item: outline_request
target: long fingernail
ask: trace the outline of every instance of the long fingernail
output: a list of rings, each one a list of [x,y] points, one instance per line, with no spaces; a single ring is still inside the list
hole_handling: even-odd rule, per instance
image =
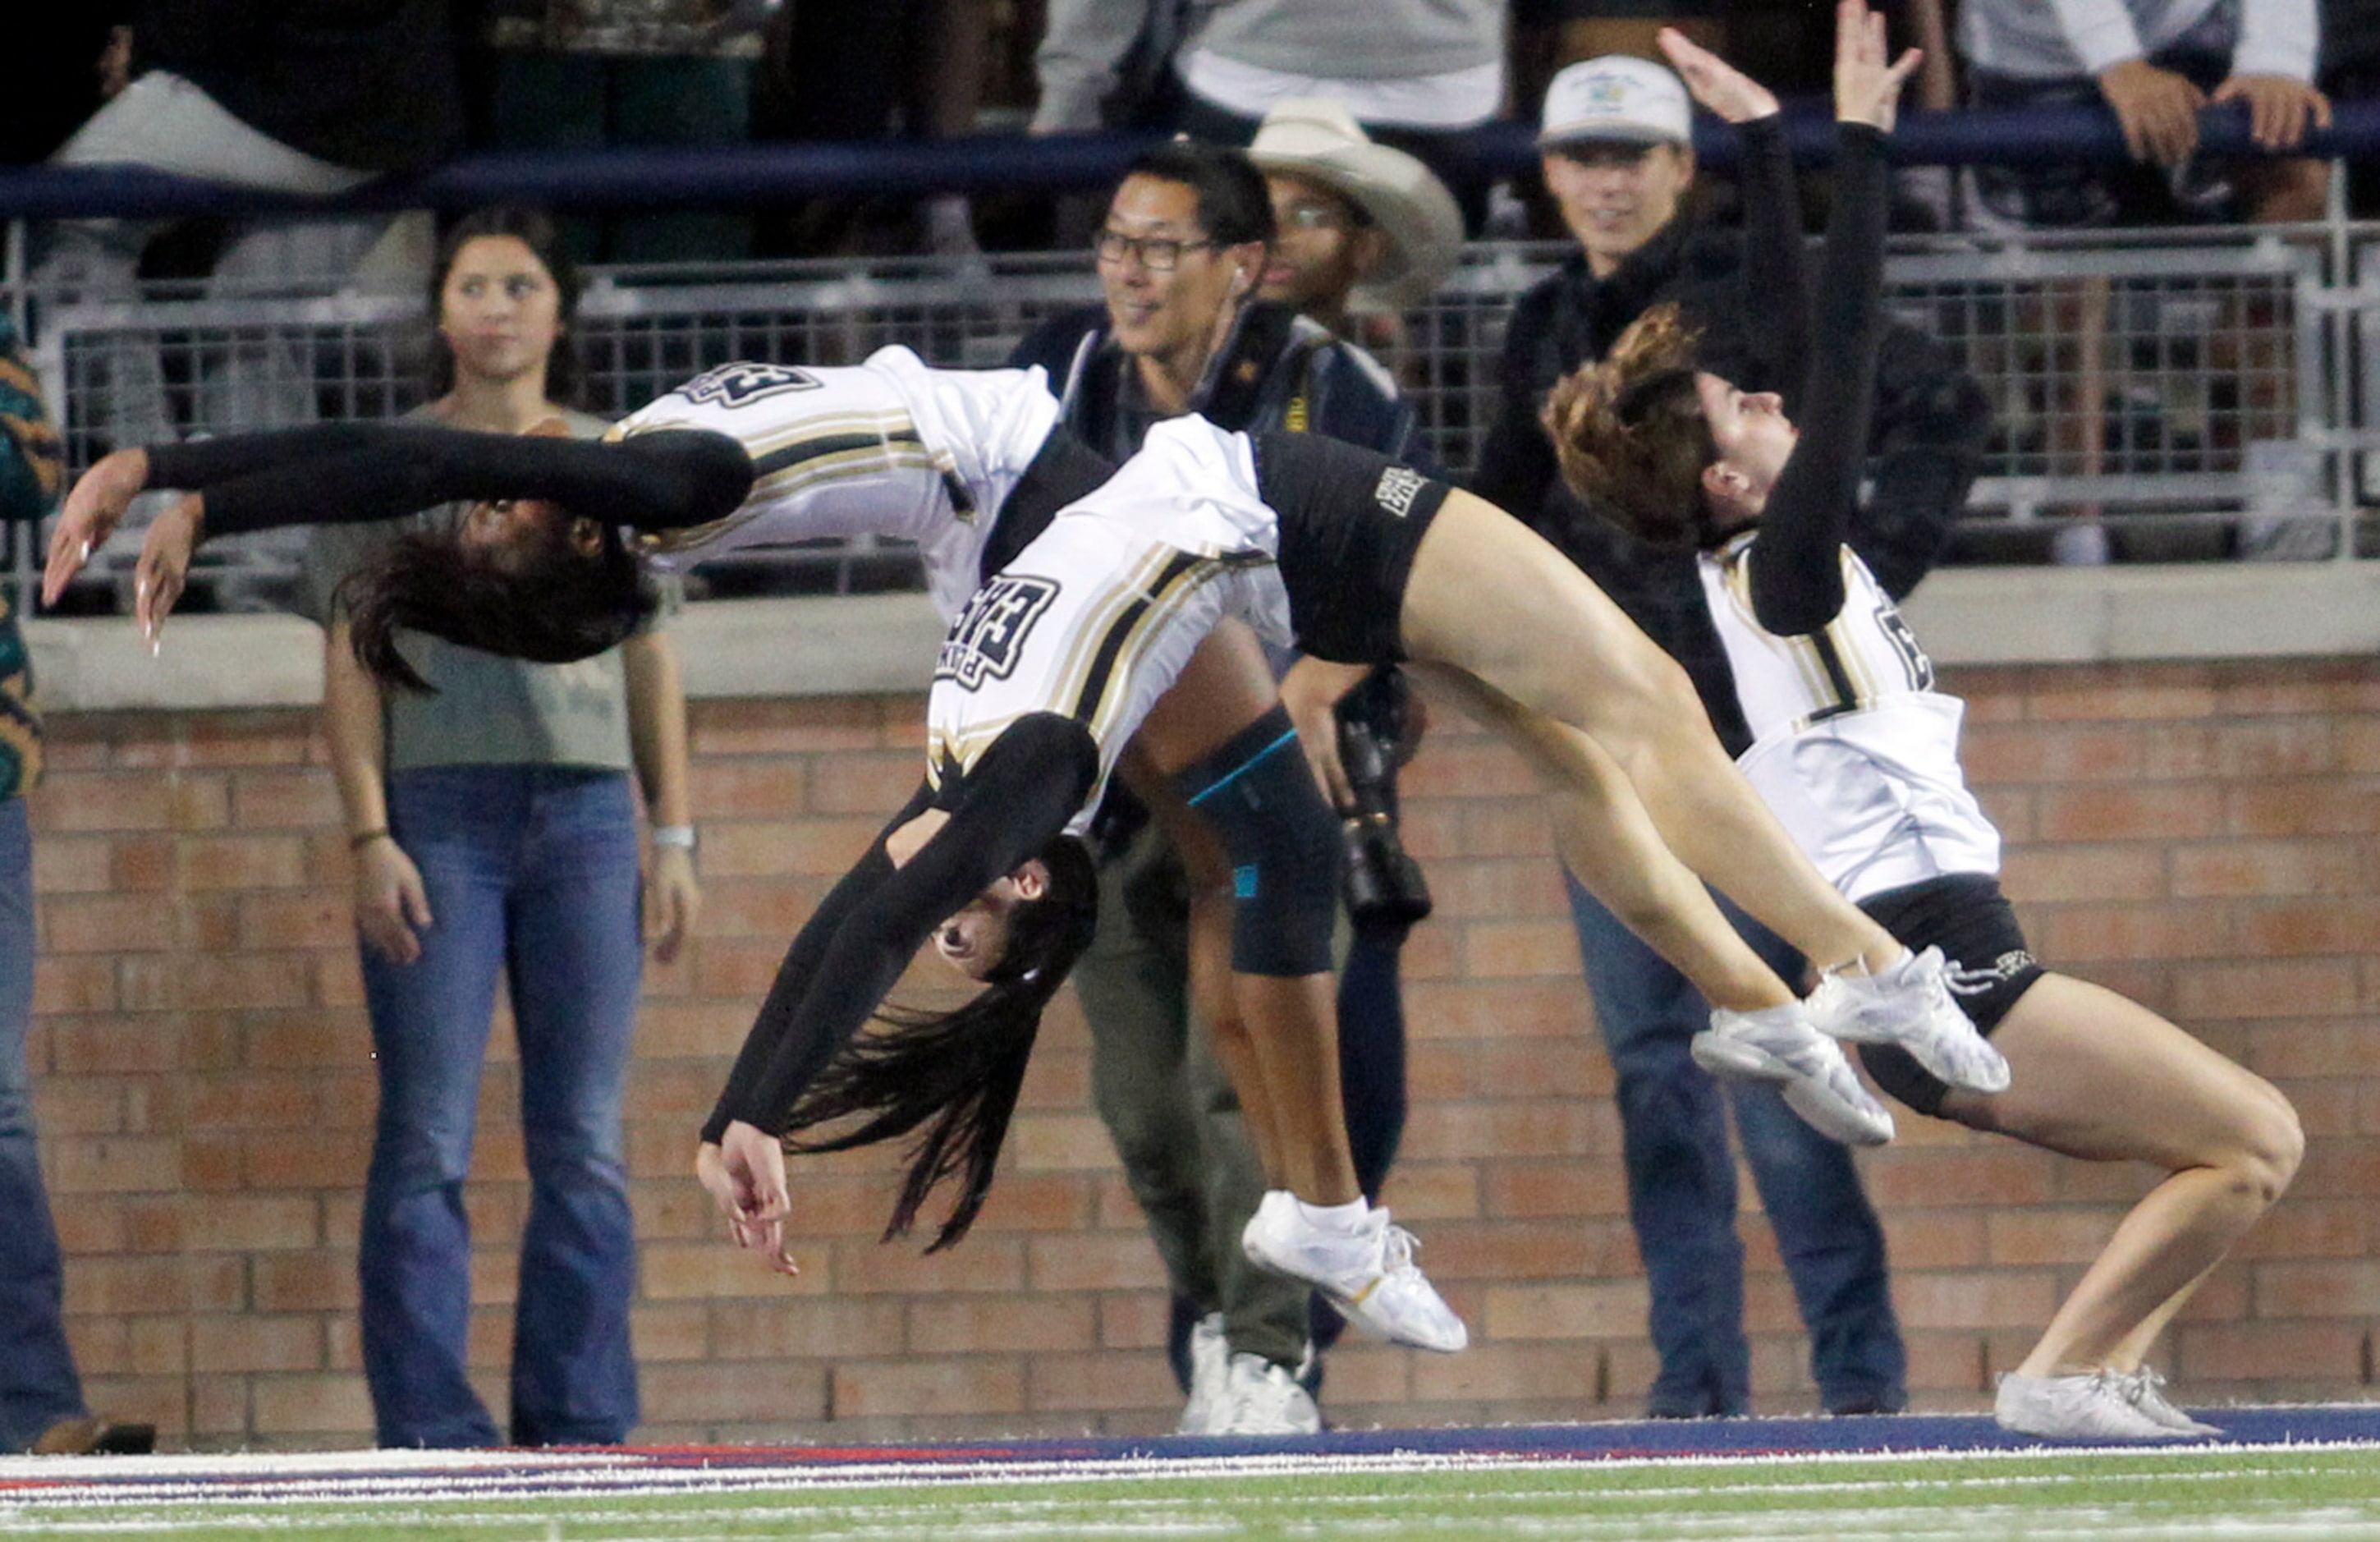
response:
[[[79,550],[80,559],[87,562],[91,555],[92,550],[91,541],[85,540],[80,542]]]

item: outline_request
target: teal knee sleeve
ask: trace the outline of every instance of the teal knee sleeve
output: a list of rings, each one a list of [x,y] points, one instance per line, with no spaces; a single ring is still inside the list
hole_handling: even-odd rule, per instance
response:
[[[1301,751],[1287,712],[1278,705],[1216,751],[1175,776],[1175,783],[1193,807],[1219,834],[1234,868],[1233,969],[1244,974],[1292,977],[1328,972],[1332,966],[1331,939],[1336,916],[1339,825]]]

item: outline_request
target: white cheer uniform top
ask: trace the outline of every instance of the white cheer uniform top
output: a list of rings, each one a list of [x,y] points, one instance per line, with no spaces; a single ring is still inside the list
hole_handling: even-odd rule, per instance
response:
[[[756,468],[751,494],[733,515],[706,526],[648,535],[638,548],[657,567],[684,567],[735,549],[792,544],[827,537],[889,536],[916,541],[925,561],[929,596],[943,617],[953,616],[978,589],[981,557],[1002,506],[1057,423],[1059,409],[1042,370],[952,370],[929,369],[905,346],[880,349],[857,367],[820,368],[745,363],[717,368],[668,392],[613,426],[614,440],[664,429],[710,430],[739,440]]]
[[[1998,873],[2000,838],[1965,784],[1957,757],[1963,702],[1934,689],[1934,668],[1892,602],[1862,560],[1842,549],[1845,605],[1823,632],[1784,637],[1760,627],[1749,595],[1747,557],[1757,548],[1749,533],[1698,561],[1708,610],[1728,657],[1753,744],[1737,761],[1769,807],[1832,885],[1852,900],[1950,873]]]
[[[944,767],[969,769],[1002,731],[1026,713],[1053,712],[1083,722],[1099,747],[1099,778],[1070,831],[1086,828],[1121,749],[1208,634],[1225,616],[1251,617],[1279,610],[1274,625],[1286,627],[1286,608],[1272,564],[1278,544],[1278,517],[1258,496],[1249,440],[1191,417],[1160,421],[1111,480],[1064,509],[965,605],[941,650],[928,703],[929,779],[939,786]]]

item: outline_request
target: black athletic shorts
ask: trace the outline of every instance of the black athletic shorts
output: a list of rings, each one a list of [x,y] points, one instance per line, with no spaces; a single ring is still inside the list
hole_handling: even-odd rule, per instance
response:
[[[1418,546],[1451,488],[1386,455],[1316,434],[1267,431],[1253,437],[1259,492],[1280,518],[1280,566],[1300,649],[1329,661],[1359,664],[1394,663],[1404,660],[1400,621],[1405,589]]]
[[[1982,1035],[1990,1036],[2019,999],[2045,972],[2030,952],[2013,911],[1993,875],[1954,874],[1880,892],[1861,903],[1861,908],[1912,950],[1938,945],[1950,965],[1949,979],[1954,999]],[[1914,1111],[1936,1117],[1949,1088],[1897,1045],[1861,1045],[1862,1063],[1879,1087]]]

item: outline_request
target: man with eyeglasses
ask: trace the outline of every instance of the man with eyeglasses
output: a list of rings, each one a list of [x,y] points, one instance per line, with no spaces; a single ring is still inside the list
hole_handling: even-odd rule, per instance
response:
[[[1244,152],[1177,140],[1146,152],[1133,163],[1114,192],[1093,246],[1106,307],[1061,318],[1029,335],[1011,360],[1047,367],[1071,427],[1101,453],[1127,458],[1154,422],[1193,410],[1233,430],[1294,425],[1392,454],[1403,454],[1413,432],[1413,412],[1378,363],[1286,305],[1257,300],[1277,231],[1265,178]]]
[[[1103,855],[1099,938],[1074,976],[1093,1037],[1093,1093],[1164,1262],[1174,1300],[1170,1347],[1188,1400],[1179,1428],[1196,1434],[1301,1432],[1319,1427],[1307,1291],[1247,1264],[1237,1241],[1265,1186],[1232,1094],[1185,1006],[1186,882],[1172,849],[1131,798],[1111,793],[1098,830]],[[1393,455],[1410,455],[1415,414],[1378,363],[1301,312],[1292,297],[1259,297],[1281,249],[1274,212],[1283,199],[1245,151],[1175,140],[1138,157],[1115,189],[1093,245],[1106,305],[1053,321],[1026,340],[1010,362],[1047,368],[1069,426],[1096,449],[1123,460],[1156,421],[1193,411],[1232,430],[1286,429],[1327,434]],[[1393,946],[1353,961],[1338,1014],[1351,1143],[1366,1193],[1376,1195],[1403,1122],[1402,1026]],[[1355,276],[1395,277],[1400,297],[1434,288],[1460,248],[1460,217],[1442,187],[1443,220],[1414,237],[1402,211],[1427,194],[1413,194],[1392,211],[1358,261],[1325,263],[1354,276],[1312,286],[1321,306],[1342,314]],[[1316,161],[1307,192],[1355,225],[1357,208]],[[1336,850],[1338,832],[1323,830],[1323,850]]]

